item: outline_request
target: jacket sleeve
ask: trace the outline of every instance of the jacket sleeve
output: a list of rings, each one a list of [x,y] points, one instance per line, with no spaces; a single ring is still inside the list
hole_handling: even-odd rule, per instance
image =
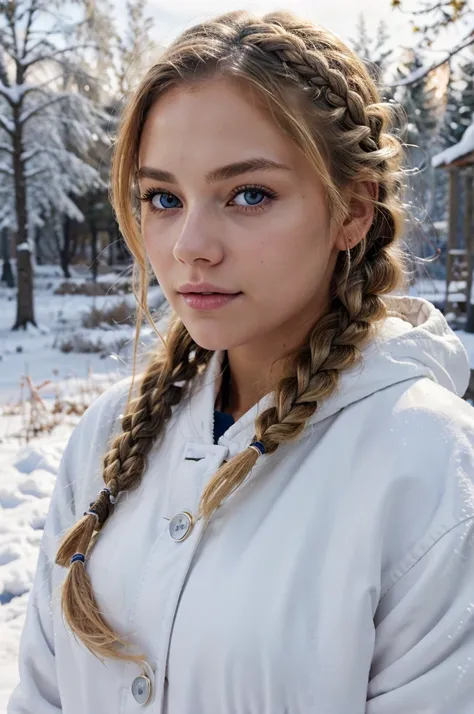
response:
[[[417,549],[401,564],[399,576],[380,601],[376,614],[375,646],[365,714],[474,714],[474,519],[471,513],[449,530],[433,535],[432,542],[425,542],[422,553]],[[472,484],[466,482],[466,488],[473,489]]]
[[[83,497],[78,498],[78,491],[87,489],[86,477],[95,471],[95,477],[102,478],[97,468],[100,457],[115,423],[118,406],[115,398],[117,391],[121,397],[124,390],[116,386],[101,395],[85,413],[71,435],[62,457],[41,543],[34,583],[29,598],[24,628],[21,636],[19,664],[20,681],[10,698],[7,708],[7,714],[60,714],[62,710],[55,660],[54,625],[52,609],[53,585],[53,569],[58,546],[64,534],[76,521],[76,500],[83,502]],[[55,599],[60,595],[54,591]]]
[[[52,613],[52,570],[60,534],[66,531],[75,520],[72,465],[77,457],[81,439],[82,425],[78,425],[72,434],[63,455],[45,526],[40,548],[35,578],[28,602],[25,624],[21,637],[19,666],[20,674],[20,682],[10,698],[6,714],[58,714],[62,711],[56,676]]]

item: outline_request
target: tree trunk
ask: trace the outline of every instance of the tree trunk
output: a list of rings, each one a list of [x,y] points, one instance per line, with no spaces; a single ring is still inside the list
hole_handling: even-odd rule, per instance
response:
[[[91,241],[91,269],[93,281],[96,282],[98,273],[98,253],[97,249],[98,245],[98,233],[95,221],[94,219],[90,219]]]
[[[41,242],[41,229],[37,226],[35,230],[35,250],[36,260],[38,265],[43,265],[43,254]]]
[[[63,235],[62,246],[60,252],[60,257],[61,267],[63,271],[65,278],[70,278],[71,276],[69,268],[70,258],[70,229],[71,227],[69,217],[66,215],[63,222]]]
[[[12,329],[16,330],[21,328],[26,330],[29,323],[36,326],[33,297],[33,269],[31,255],[31,250],[28,244],[26,192],[26,182],[24,173],[22,127],[20,121],[21,105],[15,105],[13,109],[14,123],[16,130],[13,136],[13,163],[15,186],[16,217],[18,226],[16,236],[17,272],[17,312],[15,324]]]
[[[18,282],[17,301],[17,314],[16,321],[12,329],[17,330],[21,328],[26,329],[29,322],[36,327],[36,322],[34,318],[33,291],[33,274],[31,258],[31,254],[29,250],[19,250],[17,253],[17,278]]]
[[[116,262],[116,245],[114,237],[110,231],[108,231],[108,266],[114,266]]]
[[[470,333],[474,333],[474,306],[472,302],[473,275],[474,265],[474,168],[470,167],[465,170],[464,180],[465,178],[465,203],[464,226],[464,237],[466,250],[468,271],[468,277],[466,291],[466,307],[467,315],[466,332]]]
[[[3,263],[0,281],[6,283],[7,286],[11,288],[15,287],[15,282],[10,260],[10,237],[6,228],[1,231],[1,252]]]

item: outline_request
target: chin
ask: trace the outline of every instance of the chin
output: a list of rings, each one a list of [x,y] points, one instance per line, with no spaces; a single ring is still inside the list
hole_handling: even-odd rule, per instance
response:
[[[189,321],[183,321],[194,342],[204,349],[216,352],[228,350],[239,346],[249,341],[249,336],[241,334],[237,330],[228,324],[220,327],[217,325],[207,325],[203,324],[199,325],[193,324]]]

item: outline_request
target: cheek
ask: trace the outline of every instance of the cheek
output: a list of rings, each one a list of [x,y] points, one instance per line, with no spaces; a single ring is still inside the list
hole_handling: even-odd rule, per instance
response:
[[[299,299],[302,294],[317,290],[328,269],[329,260],[333,246],[326,225],[316,215],[308,216],[306,220],[301,220],[301,212],[295,221],[277,221],[257,239],[253,260],[249,261],[251,265],[255,283],[260,285],[262,290],[280,303],[282,299]]]
[[[172,248],[169,248],[166,231],[157,227],[152,215],[142,221],[141,227],[141,231],[146,252],[155,273],[164,273],[167,264],[172,256]],[[165,278],[165,274],[156,277]]]

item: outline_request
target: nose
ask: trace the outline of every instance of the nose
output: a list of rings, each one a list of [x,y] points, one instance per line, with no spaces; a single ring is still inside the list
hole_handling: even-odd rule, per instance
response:
[[[224,259],[224,247],[217,227],[206,212],[207,211],[201,210],[188,215],[184,223],[178,238],[175,243],[173,251],[173,255],[178,262],[189,264],[193,264],[200,261],[210,265],[217,265]]]

